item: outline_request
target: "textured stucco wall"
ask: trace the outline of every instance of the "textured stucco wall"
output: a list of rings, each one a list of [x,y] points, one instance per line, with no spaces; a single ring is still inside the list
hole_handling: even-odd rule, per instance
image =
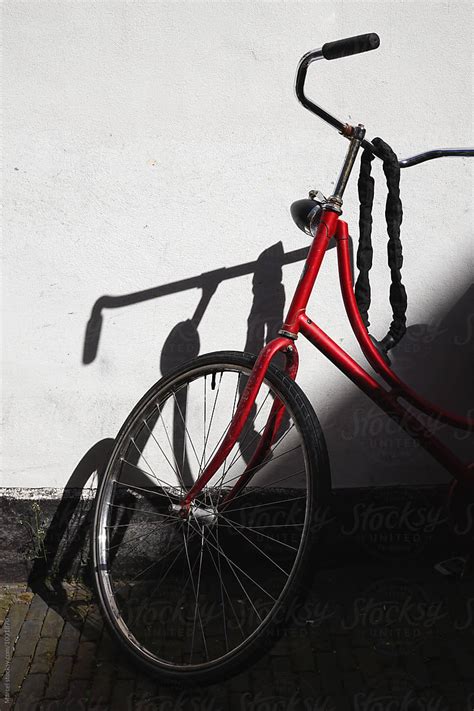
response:
[[[97,355],[88,365],[82,362],[86,325],[94,303],[103,295],[129,294],[253,260],[265,249],[280,242],[285,253],[307,244],[292,222],[287,207],[314,187],[329,193],[347,144],[333,131],[299,106],[292,91],[296,64],[301,54],[329,40],[369,31],[381,34],[381,49],[372,53],[313,66],[307,91],[342,119],[365,122],[369,136],[380,135],[403,157],[434,146],[470,144],[472,93],[470,2],[341,2],[4,2],[4,148],[5,206],[3,221],[4,454],[1,487],[63,487],[85,453],[98,441],[113,436],[133,404],[160,374],[160,349],[173,326],[192,317],[202,293],[194,288],[105,311]],[[444,159],[403,172],[405,269],[411,331],[394,358],[395,368],[428,396],[465,412],[470,398],[463,375],[468,370],[472,304],[466,296],[472,272],[471,167],[467,159]],[[445,481],[445,474],[370,406],[330,364],[301,342],[301,383],[310,395],[328,435],[335,486]],[[220,283],[199,325],[201,351],[244,347],[252,295],[251,274]],[[334,252],[329,252],[309,312],[354,356],[359,351],[346,325],[338,291]],[[389,319],[388,284],[380,191],[373,285],[375,300],[371,313],[374,333],[381,337]],[[345,216],[357,231],[356,180],[346,193]],[[296,263],[282,268],[287,298],[296,283],[302,265]],[[467,441],[457,438],[455,447],[464,448]]]

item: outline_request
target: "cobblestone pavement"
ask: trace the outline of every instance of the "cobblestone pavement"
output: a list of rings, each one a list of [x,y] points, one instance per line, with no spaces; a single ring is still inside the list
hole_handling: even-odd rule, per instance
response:
[[[0,596],[1,648],[0,652],[1,700],[4,709],[52,711],[56,709],[131,709],[169,711],[455,711],[474,710],[474,584],[440,576],[432,567],[398,562],[394,565],[341,568],[319,572],[305,607],[289,616],[287,633],[264,658],[249,670],[217,686],[186,690],[161,688],[130,665],[104,630],[98,608],[85,584],[64,584],[62,601],[29,591],[26,586],[4,585]]]

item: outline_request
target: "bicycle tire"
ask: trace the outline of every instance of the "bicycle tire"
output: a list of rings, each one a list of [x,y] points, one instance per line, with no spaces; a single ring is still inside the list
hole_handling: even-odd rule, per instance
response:
[[[252,638],[233,653],[218,660],[213,664],[202,667],[175,668],[151,658],[131,642],[113,607],[106,583],[107,572],[104,568],[99,545],[106,502],[104,493],[110,485],[123,444],[150,403],[158,400],[160,395],[172,389],[173,384],[207,369],[239,369],[248,375],[254,365],[256,356],[243,352],[226,351],[210,353],[199,357],[175,369],[152,386],[133,409],[118,433],[113,451],[97,492],[91,538],[91,555],[95,591],[106,626],[133,663],[167,685],[206,685],[234,675],[254,662],[269,649],[282,633],[290,606],[293,613],[303,603],[316,568],[314,563],[318,536],[317,526],[312,526],[319,506],[327,505],[330,488],[330,471],[327,450],[322,430],[312,406],[300,387],[275,365],[270,364],[265,380],[283,400],[300,433],[304,449],[304,456],[309,472],[309,483],[307,512],[297,559],[286,587],[271,613]]]

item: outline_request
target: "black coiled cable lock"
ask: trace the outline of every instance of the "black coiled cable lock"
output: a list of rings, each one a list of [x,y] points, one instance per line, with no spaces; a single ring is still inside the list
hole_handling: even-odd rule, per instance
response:
[[[378,137],[372,141],[378,157],[382,159],[388,190],[385,211],[388,237],[387,252],[391,278],[389,297],[393,316],[388,332],[382,340],[378,341],[371,336],[372,340],[388,363],[388,351],[398,343],[406,332],[407,295],[401,279],[401,269],[403,262],[402,247],[400,237],[400,230],[403,214],[400,192],[400,168],[397,156],[388,144]],[[372,266],[373,252],[371,236],[372,232],[372,212],[374,196],[374,179],[371,175],[371,165],[374,155],[370,149],[365,149],[362,154],[358,188],[360,205],[359,218],[359,243],[357,253],[357,265],[359,272],[355,287],[355,296],[361,316],[366,327],[370,325],[368,316],[371,300],[369,273]]]

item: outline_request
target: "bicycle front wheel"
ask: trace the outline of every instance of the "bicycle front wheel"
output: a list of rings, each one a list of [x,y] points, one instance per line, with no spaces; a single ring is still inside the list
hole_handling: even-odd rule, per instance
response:
[[[301,596],[314,569],[313,552],[317,526],[313,526],[317,508],[329,490],[328,458],[321,430],[311,405],[298,386],[279,369],[271,364],[252,411],[233,450],[196,499],[186,517],[180,516],[178,504],[220,445],[256,358],[244,353],[226,352],[204,355],[172,372],[153,386],[135,407],[117,436],[115,447],[98,491],[92,535],[94,576],[99,600],[108,627],[135,661],[167,683],[210,683],[235,673],[265,651],[276,637],[291,607]],[[245,487],[224,504],[225,499],[247,466],[259,443],[275,397],[283,402],[286,412],[266,458],[255,468]]]

